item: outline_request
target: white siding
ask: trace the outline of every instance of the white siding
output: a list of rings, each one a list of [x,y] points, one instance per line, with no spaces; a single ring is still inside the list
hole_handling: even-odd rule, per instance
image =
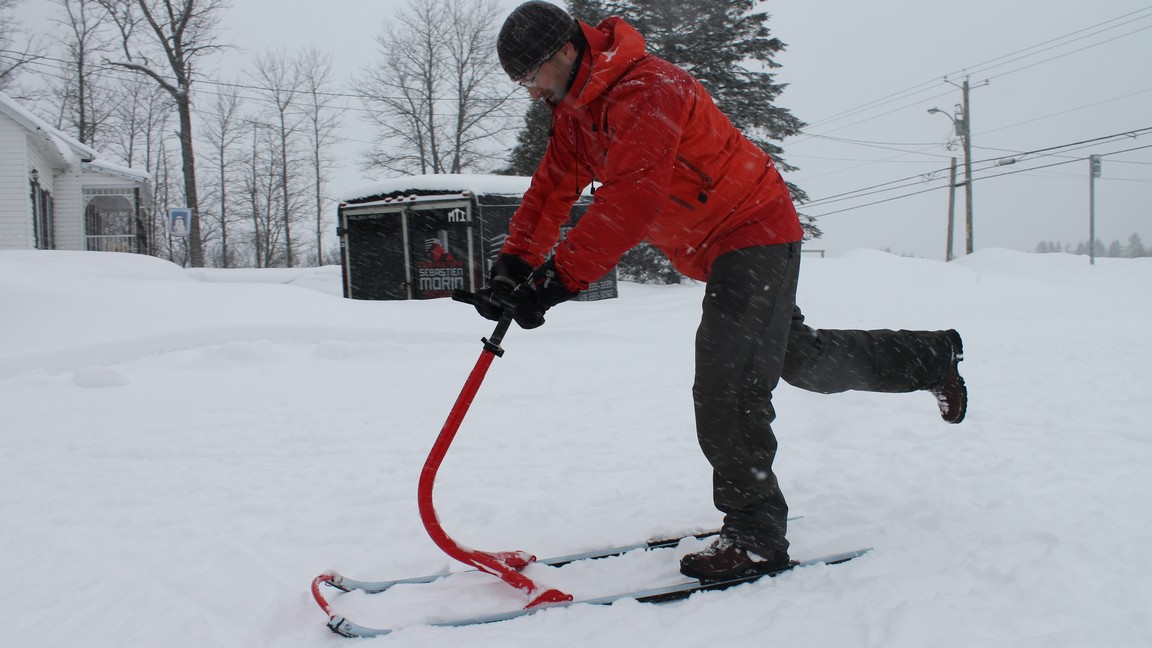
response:
[[[5,115],[0,114],[0,249],[26,249],[34,247],[33,228],[29,187],[30,165],[28,158],[28,144],[24,128]]]
[[[116,189],[131,193],[133,188],[146,188],[146,182],[135,171],[96,160],[87,172],[79,160],[97,157],[97,152],[51,127],[0,93],[0,249],[30,249],[36,246],[33,206],[30,196],[30,175],[34,168],[39,174],[38,184],[53,196],[53,240],[55,248],[63,250],[86,250],[84,187]]]
[[[83,194],[78,170],[69,170],[55,177],[54,185],[56,250],[85,250],[85,227]]]

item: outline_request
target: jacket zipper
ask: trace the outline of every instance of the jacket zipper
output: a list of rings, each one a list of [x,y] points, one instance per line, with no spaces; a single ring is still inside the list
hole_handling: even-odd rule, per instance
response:
[[[701,183],[701,190],[697,198],[700,203],[706,203],[708,199],[709,194],[714,187],[713,178],[691,163],[681,154],[677,154],[676,159],[679,163],[683,164],[686,168],[700,177]]]

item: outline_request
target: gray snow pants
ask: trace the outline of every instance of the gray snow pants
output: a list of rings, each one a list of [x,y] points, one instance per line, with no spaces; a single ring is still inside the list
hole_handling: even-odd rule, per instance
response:
[[[725,514],[724,529],[737,543],[768,558],[787,555],[786,522],[788,508],[772,468],[778,444],[771,425],[775,417],[771,395],[781,378],[793,386],[822,394],[853,390],[880,392],[907,392],[931,388],[939,382],[950,363],[950,346],[943,332],[874,330],[817,330],[807,326],[795,300],[800,260],[800,243],[745,248],[722,255],[713,264],[707,284],[695,353],[696,370],[693,390],[698,440],[714,471],[714,505]]]

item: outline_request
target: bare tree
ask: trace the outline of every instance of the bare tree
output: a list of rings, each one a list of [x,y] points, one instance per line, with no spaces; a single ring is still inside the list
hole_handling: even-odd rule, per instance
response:
[[[260,55],[255,60],[255,81],[260,88],[258,92],[269,107],[261,114],[261,121],[274,138],[269,149],[270,156],[275,160],[277,196],[285,247],[285,263],[289,268],[295,265],[294,243],[292,237],[292,223],[299,219],[302,199],[297,178],[303,155],[300,144],[300,136],[305,127],[301,112],[303,100],[302,89],[303,84],[298,66],[283,53]]]
[[[120,81],[114,90],[120,97],[107,124],[106,146],[109,152],[116,155],[130,166],[142,165],[148,169],[161,140],[167,137],[168,117],[175,110],[170,96],[159,87],[140,77],[133,77]]]
[[[138,250],[151,255],[161,255],[166,249],[161,244],[166,237],[165,224],[161,219],[170,194],[180,195],[180,179],[169,171],[179,167],[169,157],[179,146],[173,146],[171,118],[174,112],[171,96],[155,84],[141,77],[133,76],[118,82],[113,91],[119,96],[102,131],[103,150],[118,157],[131,167],[146,169],[152,176],[151,203],[144,204],[137,224]],[[173,192],[168,189],[175,181],[176,187]]]
[[[494,62],[493,47],[496,35],[489,29],[482,29],[477,26],[497,24],[495,18],[499,9],[495,3],[454,1],[447,3],[445,8],[449,33],[444,50],[451,79],[454,84],[455,122],[451,131],[452,141],[452,172],[457,173],[461,170],[489,163],[495,158],[487,152],[481,152],[481,146],[504,133],[514,104],[512,100],[516,88],[508,83],[506,75]]]
[[[10,89],[22,69],[42,57],[43,44],[40,39],[24,35],[17,22],[11,17],[12,11],[20,0],[0,0],[0,90]]]
[[[327,149],[338,141],[337,132],[341,124],[340,114],[335,106],[335,96],[331,91],[332,68],[330,57],[311,47],[298,58],[298,67],[302,84],[303,99],[302,103],[309,146],[309,164],[313,172],[311,179],[316,220],[316,240],[317,266],[324,265],[323,231],[324,227],[326,168],[330,161],[326,157]]]
[[[192,215],[187,241],[190,264],[195,267],[203,266],[203,248],[200,228],[192,118],[192,86],[196,76],[197,64],[200,59],[220,48],[215,41],[217,24],[225,6],[223,0],[99,0],[119,30],[124,60],[108,62],[148,76],[173,98],[178,116],[186,206],[191,209]]]
[[[64,28],[63,46],[66,50],[65,73],[54,89],[55,102],[59,109],[59,127],[75,135],[79,141],[100,149],[103,143],[97,138],[109,118],[113,115],[120,93],[106,89],[107,82],[99,83],[97,77],[101,67],[96,59],[110,50],[105,25],[108,21],[108,13],[94,0],[55,0],[63,11],[53,19]]]
[[[266,267],[262,237],[261,219],[264,192],[261,191],[262,186],[260,134],[262,129],[254,122],[249,130],[251,145],[248,153],[244,159],[243,191],[246,203],[246,209],[252,221],[252,229],[250,233],[253,255],[254,266],[258,268]]]
[[[255,267],[272,267],[280,264],[279,247],[284,228],[284,222],[280,216],[282,210],[279,204],[282,194],[278,187],[279,167],[278,156],[273,153],[277,143],[278,137],[273,129],[262,123],[254,123],[251,132],[251,149],[245,160],[243,187],[247,208],[252,221],[251,238]]]
[[[390,22],[384,33],[377,38],[382,61],[376,66],[365,71],[361,95],[378,132],[375,144],[363,161],[364,168],[403,173],[458,173],[498,162],[495,146],[484,147],[506,131],[513,89],[500,72],[492,48],[501,8],[495,0],[414,0]]]
[[[229,247],[229,233],[235,220],[231,208],[233,199],[231,190],[234,185],[235,168],[240,160],[238,148],[250,127],[244,120],[240,112],[242,101],[235,86],[230,86],[217,94],[203,118],[205,125],[201,136],[207,147],[206,162],[212,173],[206,200],[214,203],[214,208],[205,210],[206,215],[211,215],[220,241],[219,265],[226,268],[233,264],[234,251]]]

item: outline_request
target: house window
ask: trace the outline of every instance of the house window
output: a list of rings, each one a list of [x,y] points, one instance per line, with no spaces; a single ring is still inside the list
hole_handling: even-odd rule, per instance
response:
[[[30,185],[30,195],[32,206],[33,226],[36,249],[55,249],[54,228],[54,206],[52,194],[38,184],[38,180],[31,180]]]

